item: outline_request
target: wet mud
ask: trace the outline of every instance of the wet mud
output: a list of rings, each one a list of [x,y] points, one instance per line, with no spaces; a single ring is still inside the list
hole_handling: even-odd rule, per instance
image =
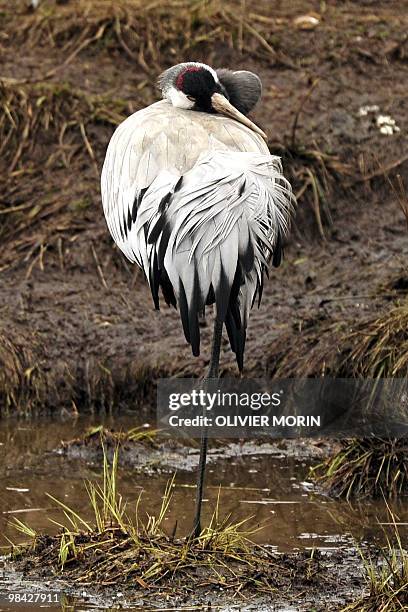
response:
[[[102,463],[104,451],[111,461],[115,449],[120,443],[121,465],[145,472],[169,473],[175,470],[192,471],[198,469],[199,455],[199,440],[188,438],[181,440],[154,430],[154,435],[140,441],[128,439],[126,432],[105,429],[101,431],[96,431],[71,440],[63,441],[53,452],[69,459],[80,459],[90,463]],[[314,459],[325,459],[340,447],[337,441],[324,439],[293,439],[277,440],[259,439],[247,441],[243,440],[238,441],[216,440],[212,441],[208,450],[208,463],[231,460],[263,456],[278,459],[288,458],[300,461],[310,461]]]
[[[54,572],[45,561],[39,564],[37,555],[24,556],[17,564],[4,563],[0,589],[1,593],[33,584],[37,590],[46,589],[52,573],[52,585],[77,607],[126,605],[134,609],[155,609],[162,605],[158,592],[166,594],[168,606],[179,607],[193,605],[236,606],[240,609],[310,610],[312,604],[319,610],[336,609],[360,593],[363,585],[363,568],[356,549],[357,542],[364,549],[383,542],[382,525],[389,521],[385,503],[368,499],[349,503],[327,497],[309,480],[309,468],[328,454],[331,445],[317,441],[277,441],[273,444],[227,444],[223,441],[214,441],[212,451],[215,455],[209,465],[204,505],[204,522],[208,523],[217,505],[222,516],[231,515],[235,522],[250,517],[247,528],[257,530],[249,536],[256,543],[266,547],[275,567],[274,573],[265,574],[265,588],[273,590],[262,594],[247,581],[243,592],[212,585],[214,579],[209,574],[185,576],[176,583],[163,581],[151,589],[135,590],[135,582],[111,585],[75,584],[75,574]],[[47,536],[39,541],[50,547],[59,529],[51,520],[60,521],[60,511],[47,492],[74,509],[86,520],[92,519],[84,480],[100,482],[102,471],[102,455],[99,440],[85,433],[101,424],[108,430],[126,431],[138,424],[132,415],[101,420],[96,417],[81,417],[76,420],[42,419],[21,424],[9,419],[2,422],[0,428],[0,488],[2,499],[0,519],[1,546],[27,541],[27,537],[12,526],[15,517]],[[193,517],[195,470],[196,459],[187,460],[191,452],[198,453],[194,447],[168,448],[172,441],[134,442],[138,448],[135,452],[130,442],[122,442],[117,487],[131,506],[140,497],[141,516],[158,514],[166,484],[174,471],[173,460],[178,464],[172,499],[163,524],[168,537],[180,538],[188,534]],[[402,498],[390,504],[402,522],[408,520],[408,509]],[[302,563],[314,558],[310,581],[305,580]],[[153,465],[148,459],[152,452],[156,460],[157,445],[161,446],[161,460]],[[292,586],[281,581],[282,572],[292,575]],[[245,570],[250,578],[255,570]],[[135,457],[143,458],[138,466]],[[198,579],[197,587],[189,584]]]
[[[273,575],[268,575],[262,571],[261,553],[258,569],[248,571],[243,597],[230,586],[211,587],[212,577],[203,572],[197,576],[196,572],[186,573],[182,581],[173,580],[170,584],[163,583],[157,588],[142,591],[137,587],[119,583],[113,587],[108,585],[96,587],[92,585],[74,586],[65,580],[58,579],[46,582],[41,574],[35,579],[36,570],[30,570],[30,575],[12,570],[7,575],[7,582],[0,585],[0,592],[3,596],[23,584],[25,590],[31,588],[39,592],[51,590],[58,595],[65,606],[74,606],[74,609],[104,609],[159,610],[165,608],[184,610],[235,609],[246,611],[261,610],[279,610],[283,612],[325,612],[329,609],[338,610],[360,593],[363,584],[362,571],[359,560],[353,551],[343,552],[316,552],[314,560],[310,561],[310,554],[303,553],[278,555],[265,548],[264,553],[272,559]],[[265,591],[271,589],[270,593],[262,595],[251,589],[251,583],[254,579],[265,582]],[[59,607],[45,606],[45,609],[62,609]],[[238,571],[233,562],[231,566],[232,571]],[[283,595],[284,590],[288,590],[288,595]],[[13,608],[1,607],[4,611]]]
[[[5,376],[0,375],[0,408],[3,412],[107,410],[130,408],[153,411],[155,380],[161,376],[203,376],[208,363],[211,325],[203,323],[202,355],[194,360],[183,336],[177,312],[166,307],[154,312],[147,285],[136,267],[129,266],[112,244],[103,219],[99,190],[99,174],[106,146],[118,120],[158,97],[153,83],[160,69],[172,61],[161,49],[149,73],[135,66],[125,47],[108,37],[77,52],[75,45],[82,28],[93,28],[93,14],[82,20],[80,11],[73,16],[73,4],[57,5],[50,1],[50,12],[27,13],[22,4],[20,12],[10,14],[5,3],[2,18],[7,26],[0,63],[0,77],[5,78],[4,104],[24,104],[14,133],[15,163],[6,156],[1,161],[3,235],[0,253],[0,358]],[[321,3],[296,2],[273,9],[268,2],[252,7],[254,22],[269,46],[247,32],[241,52],[227,44],[203,42],[197,50],[191,39],[181,60],[199,58],[212,64],[254,69],[264,82],[264,96],[253,117],[268,132],[271,151],[282,155],[285,171],[298,197],[298,215],[281,267],[274,271],[266,285],[261,308],[252,310],[248,333],[245,376],[352,374],[354,365],[347,357],[360,338],[350,334],[406,299],[408,242],[397,174],[404,184],[407,170],[407,120],[405,104],[408,75],[405,46],[406,16],[397,3],[328,3],[320,16]],[[51,104],[29,129],[32,147],[17,148],[24,118],[40,112],[45,104]],[[313,9],[320,17],[318,26],[309,30],[298,29],[293,19]],[[237,375],[232,355],[225,344],[221,360],[221,374]],[[400,130],[383,133],[377,117],[389,116]],[[52,116],[55,120],[44,133],[39,127]],[[74,125],[67,141],[63,138],[70,118]],[[56,67],[40,92],[41,79]],[[76,53],[66,60],[64,45]],[[64,24],[72,34],[71,48]],[[138,26],[136,21],[124,29]]]

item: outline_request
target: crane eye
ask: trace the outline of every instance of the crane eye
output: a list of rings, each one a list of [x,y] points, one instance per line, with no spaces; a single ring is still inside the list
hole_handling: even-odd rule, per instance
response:
[[[193,102],[196,102],[196,100],[193,96],[187,95],[186,94],[187,99]]]

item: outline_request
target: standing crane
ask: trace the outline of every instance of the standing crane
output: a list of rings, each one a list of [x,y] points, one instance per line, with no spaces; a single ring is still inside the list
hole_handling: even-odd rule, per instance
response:
[[[163,99],[133,114],[120,124],[110,140],[102,172],[101,185],[103,208],[109,230],[115,242],[128,259],[141,267],[149,284],[155,307],[159,310],[159,291],[167,304],[178,307],[185,337],[196,357],[200,352],[200,335],[199,318],[206,306],[215,305],[214,329],[208,379],[218,378],[220,349],[224,324],[240,373],[243,367],[246,332],[249,312],[256,299],[261,300],[264,278],[269,263],[278,267],[282,256],[282,241],[288,230],[293,207],[291,187],[282,174],[280,158],[270,155],[264,132],[247,117],[261,96],[261,80],[254,73],[246,71],[215,70],[203,63],[187,62],[173,66],[161,74],[158,81]],[[201,509],[208,440],[207,431],[203,429],[201,444],[193,534],[196,538],[201,532]]]

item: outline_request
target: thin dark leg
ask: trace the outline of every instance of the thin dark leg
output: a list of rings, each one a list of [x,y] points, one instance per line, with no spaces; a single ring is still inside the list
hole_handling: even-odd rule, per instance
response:
[[[205,475],[208,441],[207,432],[207,428],[203,425],[201,435],[200,456],[197,481],[196,502],[192,536],[199,537],[201,530],[201,513],[203,493]],[[211,357],[208,375],[204,382],[208,380],[219,378],[218,370],[222,335],[223,322],[215,319],[214,326]]]

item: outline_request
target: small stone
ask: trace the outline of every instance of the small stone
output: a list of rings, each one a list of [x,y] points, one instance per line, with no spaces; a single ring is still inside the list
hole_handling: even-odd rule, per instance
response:
[[[320,19],[317,16],[308,14],[310,15],[303,15],[296,17],[293,21],[293,25],[299,29],[305,30],[309,30],[313,29],[320,23]]]

